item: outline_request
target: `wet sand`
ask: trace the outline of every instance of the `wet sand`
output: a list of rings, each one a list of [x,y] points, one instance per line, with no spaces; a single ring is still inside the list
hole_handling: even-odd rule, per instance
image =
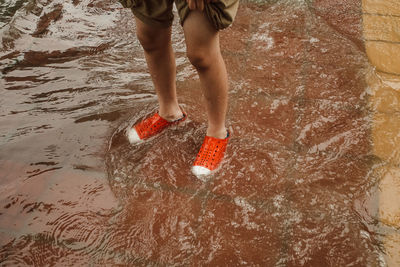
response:
[[[375,151],[373,124],[375,107],[369,100],[375,96],[366,77],[374,77],[376,70],[368,61],[363,34],[362,3],[354,0],[338,1],[316,0],[312,1],[271,1],[263,4],[243,1],[234,25],[221,33],[221,44],[230,79],[230,103],[227,122],[233,135],[222,168],[207,180],[199,180],[190,173],[190,168],[206,130],[206,120],[198,77],[186,58],[182,30],[175,19],[173,40],[177,61],[177,83],[179,99],[189,116],[188,121],[143,144],[130,146],[124,133],[127,127],[158,107],[141,48],[135,36],[135,26],[132,15],[117,3],[106,1],[41,2],[19,10],[8,25],[2,28],[0,120],[0,262],[4,265],[132,265],[143,266],[174,265],[345,266],[384,266],[384,262],[397,262],[385,248],[383,236],[392,238],[400,233],[395,225],[389,233],[379,214],[378,186],[386,159]]]

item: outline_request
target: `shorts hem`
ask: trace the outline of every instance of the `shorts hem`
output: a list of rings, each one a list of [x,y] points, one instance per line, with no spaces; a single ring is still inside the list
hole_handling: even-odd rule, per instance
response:
[[[135,17],[136,17],[141,21],[147,25],[162,28],[167,28],[171,26],[172,26],[172,21],[158,21],[145,16],[133,8],[131,8],[131,10]]]
[[[239,4],[238,0],[231,4],[227,6],[228,5],[222,5],[211,3],[206,5],[204,12],[214,29],[218,31],[223,30],[229,27],[233,24],[237,11]],[[179,4],[179,8],[177,4],[180,21],[181,26],[183,26],[188,16],[191,11],[188,7],[186,3],[186,5]]]

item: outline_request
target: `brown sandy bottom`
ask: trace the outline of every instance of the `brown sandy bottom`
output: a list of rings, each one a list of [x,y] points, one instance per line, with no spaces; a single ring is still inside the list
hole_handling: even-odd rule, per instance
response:
[[[1,33],[3,46],[0,56],[2,68],[0,122],[1,147],[0,152],[0,261],[2,265],[112,265],[183,265],[336,266],[376,266],[385,264],[379,240],[379,223],[369,207],[375,202],[368,197],[377,180],[375,169],[381,162],[371,154],[369,95],[364,75],[372,70],[368,63],[361,35],[361,2],[354,0],[338,1],[316,0],[312,1],[271,1],[264,3],[242,2],[234,25],[221,33],[221,45],[230,75],[230,103],[228,121],[232,136],[222,168],[208,179],[198,180],[189,170],[206,131],[205,116],[197,75],[185,57],[185,48],[181,29],[175,20],[173,39],[177,59],[179,99],[190,117],[184,125],[169,130],[145,143],[132,146],[127,143],[124,129],[156,109],[156,101],[140,45],[135,37],[135,26],[131,14],[116,3],[105,1],[39,2],[17,13]]]

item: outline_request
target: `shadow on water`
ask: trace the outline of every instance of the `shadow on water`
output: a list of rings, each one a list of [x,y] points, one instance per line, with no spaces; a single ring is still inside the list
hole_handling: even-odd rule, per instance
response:
[[[221,33],[221,46],[230,76],[230,102],[228,122],[232,136],[222,168],[211,177],[201,180],[191,175],[190,168],[207,128],[199,82],[195,72],[186,58],[182,31],[175,19],[173,40],[177,63],[177,88],[180,101],[189,117],[186,122],[140,144],[130,145],[126,138],[126,128],[156,110],[156,100],[140,45],[135,37],[133,16],[114,1],[32,1],[23,6],[21,1],[8,1],[1,5],[9,14],[0,30],[2,45],[0,52],[1,75],[0,106],[0,242],[0,261],[3,265],[210,265],[314,266],[383,266],[389,257],[381,241],[386,231],[375,210],[376,200],[372,197],[383,172],[378,172],[384,162],[371,151],[371,109],[368,103],[372,93],[364,78],[375,73],[366,56],[362,34],[360,1],[243,1],[234,25]]]

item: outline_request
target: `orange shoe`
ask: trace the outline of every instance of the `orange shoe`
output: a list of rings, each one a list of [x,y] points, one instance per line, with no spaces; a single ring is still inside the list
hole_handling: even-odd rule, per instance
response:
[[[226,138],[222,139],[218,139],[213,137],[207,136],[205,138],[198,154],[193,164],[192,171],[196,176],[204,176],[208,175],[219,166],[224,156],[225,151],[230,137],[228,132]]]
[[[169,126],[177,124],[184,121],[187,117],[186,113],[182,111],[183,117],[177,120],[173,121],[168,121],[160,116],[158,112],[146,119],[138,123],[130,128],[127,133],[129,142],[132,143],[136,143],[149,138],[159,133]]]

